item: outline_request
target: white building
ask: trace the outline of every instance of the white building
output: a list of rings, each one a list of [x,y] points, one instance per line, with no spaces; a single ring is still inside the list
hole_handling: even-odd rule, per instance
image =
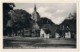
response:
[[[59,33],[55,33],[55,38],[59,38],[60,37]]]
[[[50,36],[49,32],[48,34],[44,31],[46,30],[41,29],[40,32],[40,37],[45,38],[49,38]]]
[[[66,29],[67,31],[65,33],[65,38],[71,38],[71,33],[69,27],[67,25]]]
[[[65,32],[65,38],[71,38],[71,32]]]

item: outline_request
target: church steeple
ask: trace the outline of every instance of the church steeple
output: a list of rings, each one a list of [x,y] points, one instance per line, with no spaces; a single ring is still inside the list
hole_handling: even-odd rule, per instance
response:
[[[36,5],[35,3],[34,10],[35,12],[37,10]]]
[[[31,17],[36,23],[40,18],[40,16],[38,12],[37,13],[36,3],[34,6],[34,10],[32,14],[32,17]]]
[[[40,19],[40,16],[38,12],[37,13],[36,3],[34,6],[34,11],[33,11],[31,19],[34,21],[33,24],[33,29],[37,30],[38,28],[39,30],[39,27],[37,23]]]

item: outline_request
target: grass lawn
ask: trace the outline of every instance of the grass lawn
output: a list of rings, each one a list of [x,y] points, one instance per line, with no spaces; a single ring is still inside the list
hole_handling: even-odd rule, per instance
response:
[[[3,42],[3,47],[4,49],[13,48],[11,49],[15,48],[13,49],[18,48],[23,48],[21,49],[28,48],[76,48],[76,40],[70,39],[56,39],[54,38],[46,39],[38,37],[4,37]]]

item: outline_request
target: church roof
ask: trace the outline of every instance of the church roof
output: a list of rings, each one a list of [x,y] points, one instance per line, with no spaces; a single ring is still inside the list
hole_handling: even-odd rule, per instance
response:
[[[39,25],[36,23],[34,23],[32,28],[35,29],[40,29]]]

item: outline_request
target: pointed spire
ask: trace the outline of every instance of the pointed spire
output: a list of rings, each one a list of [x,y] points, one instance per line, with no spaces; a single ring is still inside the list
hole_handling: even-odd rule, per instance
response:
[[[37,8],[36,9],[36,5],[35,3],[34,10],[35,12]]]

